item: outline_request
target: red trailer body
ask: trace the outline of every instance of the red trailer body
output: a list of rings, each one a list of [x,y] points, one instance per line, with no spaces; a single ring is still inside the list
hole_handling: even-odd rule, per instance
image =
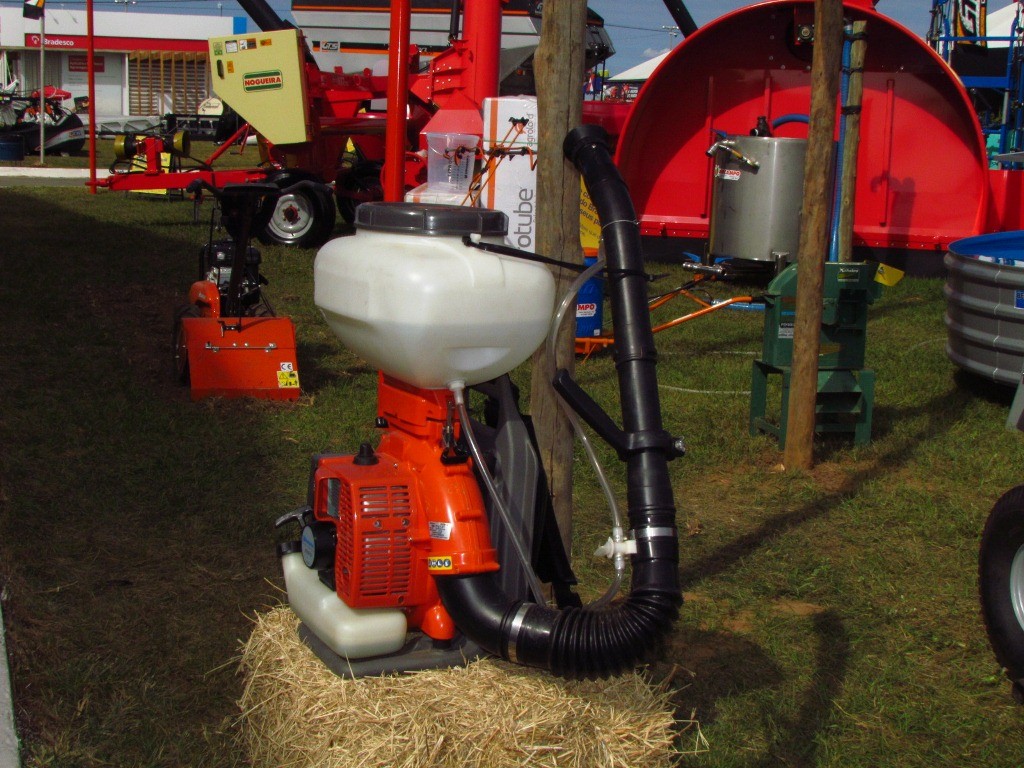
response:
[[[889,18],[874,11],[869,0],[851,0],[843,4],[846,19],[867,21],[868,42],[855,198],[854,245],[877,248],[943,251],[950,241],[990,230],[1020,226],[1020,205],[1008,203],[1011,189],[1019,189],[1020,172],[989,173],[984,138],[968,96],[955,73],[919,38]],[[618,143],[617,163],[630,188],[645,236],[708,237],[714,162],[705,152],[723,133],[748,134],[762,115],[771,122],[785,115],[810,113],[812,45],[802,42],[797,31],[814,20],[813,3],[808,0],[771,0],[730,13],[704,26],[674,49],[645,84],[628,116]],[[776,136],[806,137],[807,125],[792,121],[777,129]]]

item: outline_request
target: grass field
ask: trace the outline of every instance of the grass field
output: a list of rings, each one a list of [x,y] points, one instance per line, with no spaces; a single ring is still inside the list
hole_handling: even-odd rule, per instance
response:
[[[193,225],[191,204],[63,189],[0,189],[7,235],[0,257],[0,341],[5,374],[0,381],[0,581],[23,756],[28,766],[244,766],[233,739],[240,685],[236,660],[254,613],[281,600],[273,520],[304,500],[310,453],[352,450],[373,435],[375,374],[332,339],[312,303],[312,252],[263,249],[271,299],[297,322],[303,397],[293,405],[235,401],[192,402],[171,377],[171,317],[193,278],[206,227]],[[807,474],[782,474],[776,441],[747,432],[751,361],[761,348],[762,315],[731,310],[659,334],[661,404],[668,430],[685,438],[689,454],[671,465],[682,540],[681,578],[688,602],[653,675],[671,678],[678,712],[698,719],[709,749],[682,760],[689,766],[1011,767],[1024,761],[1022,714],[986,643],[976,599],[977,542],[985,517],[1000,493],[1022,481],[1024,441],[1003,427],[1012,392],[991,389],[958,373],[945,357],[942,281],[906,279],[872,305],[867,362],[878,374],[873,441],[859,448],[840,438],[818,443],[816,468]],[[573,560],[589,598],[602,592],[608,573],[588,555],[609,534],[605,514],[589,468],[579,463]],[[578,364],[578,380],[614,413],[613,365],[601,354]],[[664,318],[689,309],[678,301],[662,310]],[[608,453],[609,473],[621,483],[621,468]]]
[[[259,165],[259,156],[258,147],[249,145],[241,146],[236,145],[223,153],[214,164],[219,169],[242,167],[254,167]],[[44,155],[43,166],[47,168],[89,168],[88,144],[81,152],[71,155],[49,153]],[[96,167],[101,171],[109,168],[117,161],[119,170],[126,168],[126,161],[118,160],[115,155],[115,141],[109,137],[101,137],[96,140]],[[190,157],[181,159],[182,167],[189,168],[210,157],[219,147],[213,143],[206,141],[195,141],[190,144]],[[19,167],[29,169],[40,167],[38,153],[27,154],[22,161],[0,160],[0,167]]]

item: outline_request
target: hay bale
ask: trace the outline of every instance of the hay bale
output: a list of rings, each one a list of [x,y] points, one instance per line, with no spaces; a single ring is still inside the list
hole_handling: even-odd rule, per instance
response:
[[[494,768],[523,765],[568,767],[625,766],[643,768],[673,765],[681,755],[675,746],[681,724],[676,723],[665,689],[652,687],[640,672],[604,681],[564,681],[535,670],[488,659],[472,663],[468,667],[353,680],[339,678],[329,671],[297,637],[297,618],[285,605],[259,615],[240,662],[246,683],[240,703],[239,737],[254,768],[313,766],[320,768],[425,768],[439,766]]]

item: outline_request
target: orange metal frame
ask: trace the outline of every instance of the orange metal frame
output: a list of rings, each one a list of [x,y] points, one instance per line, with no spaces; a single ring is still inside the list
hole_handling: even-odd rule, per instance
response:
[[[653,327],[652,332],[657,333],[710,314],[736,304],[753,302],[756,296],[738,296],[715,303],[708,302],[693,293],[690,288],[711,278],[699,277],[688,286],[683,286],[653,299],[649,302],[648,307],[652,312],[656,309],[679,297],[687,298],[699,305],[700,309]],[[614,336],[610,334],[594,337],[576,337],[575,342],[575,353],[587,357],[595,352],[613,345],[615,341]]]
[[[296,354],[294,325],[291,319],[282,317],[251,318],[247,317],[226,319],[210,317],[182,318],[184,337],[188,358],[191,397],[193,401],[214,396],[230,398],[245,397],[278,400],[296,400],[300,394]]]

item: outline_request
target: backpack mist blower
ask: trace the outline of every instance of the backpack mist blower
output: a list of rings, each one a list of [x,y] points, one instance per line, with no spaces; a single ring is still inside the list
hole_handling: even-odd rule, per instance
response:
[[[315,262],[315,300],[331,328],[348,347],[379,369],[377,448],[364,443],[356,454],[314,456],[307,505],[277,520],[301,525],[301,540],[280,545],[289,602],[301,621],[300,635],[337,674],[356,676],[456,665],[488,654],[571,678],[597,678],[622,673],[644,659],[673,625],[681,605],[675,513],[667,461],[682,454],[681,443],[662,428],[638,223],[625,184],[612,162],[604,129],[585,125],[567,135],[563,151],[581,172],[602,221],[622,418],[621,428],[561,369],[553,383],[590,457],[595,455],[581,423],[611,444],[627,466],[628,524],[621,521],[601,466],[593,459],[613,512],[612,536],[599,552],[615,560],[617,578],[605,596],[585,607],[570,589],[574,581],[550,511],[545,481],[528,422],[519,414],[508,372],[534,352],[551,328],[555,285],[548,266],[510,254],[500,243],[508,222],[501,212],[473,208],[399,203],[367,203],[357,209],[356,234],[324,245]],[[554,316],[556,329],[580,286],[601,268],[600,262],[582,273]],[[467,403],[471,388],[485,396],[484,422],[470,420]],[[631,566],[630,593],[613,601],[628,562]],[[557,604],[547,605],[542,580],[551,584]]]

